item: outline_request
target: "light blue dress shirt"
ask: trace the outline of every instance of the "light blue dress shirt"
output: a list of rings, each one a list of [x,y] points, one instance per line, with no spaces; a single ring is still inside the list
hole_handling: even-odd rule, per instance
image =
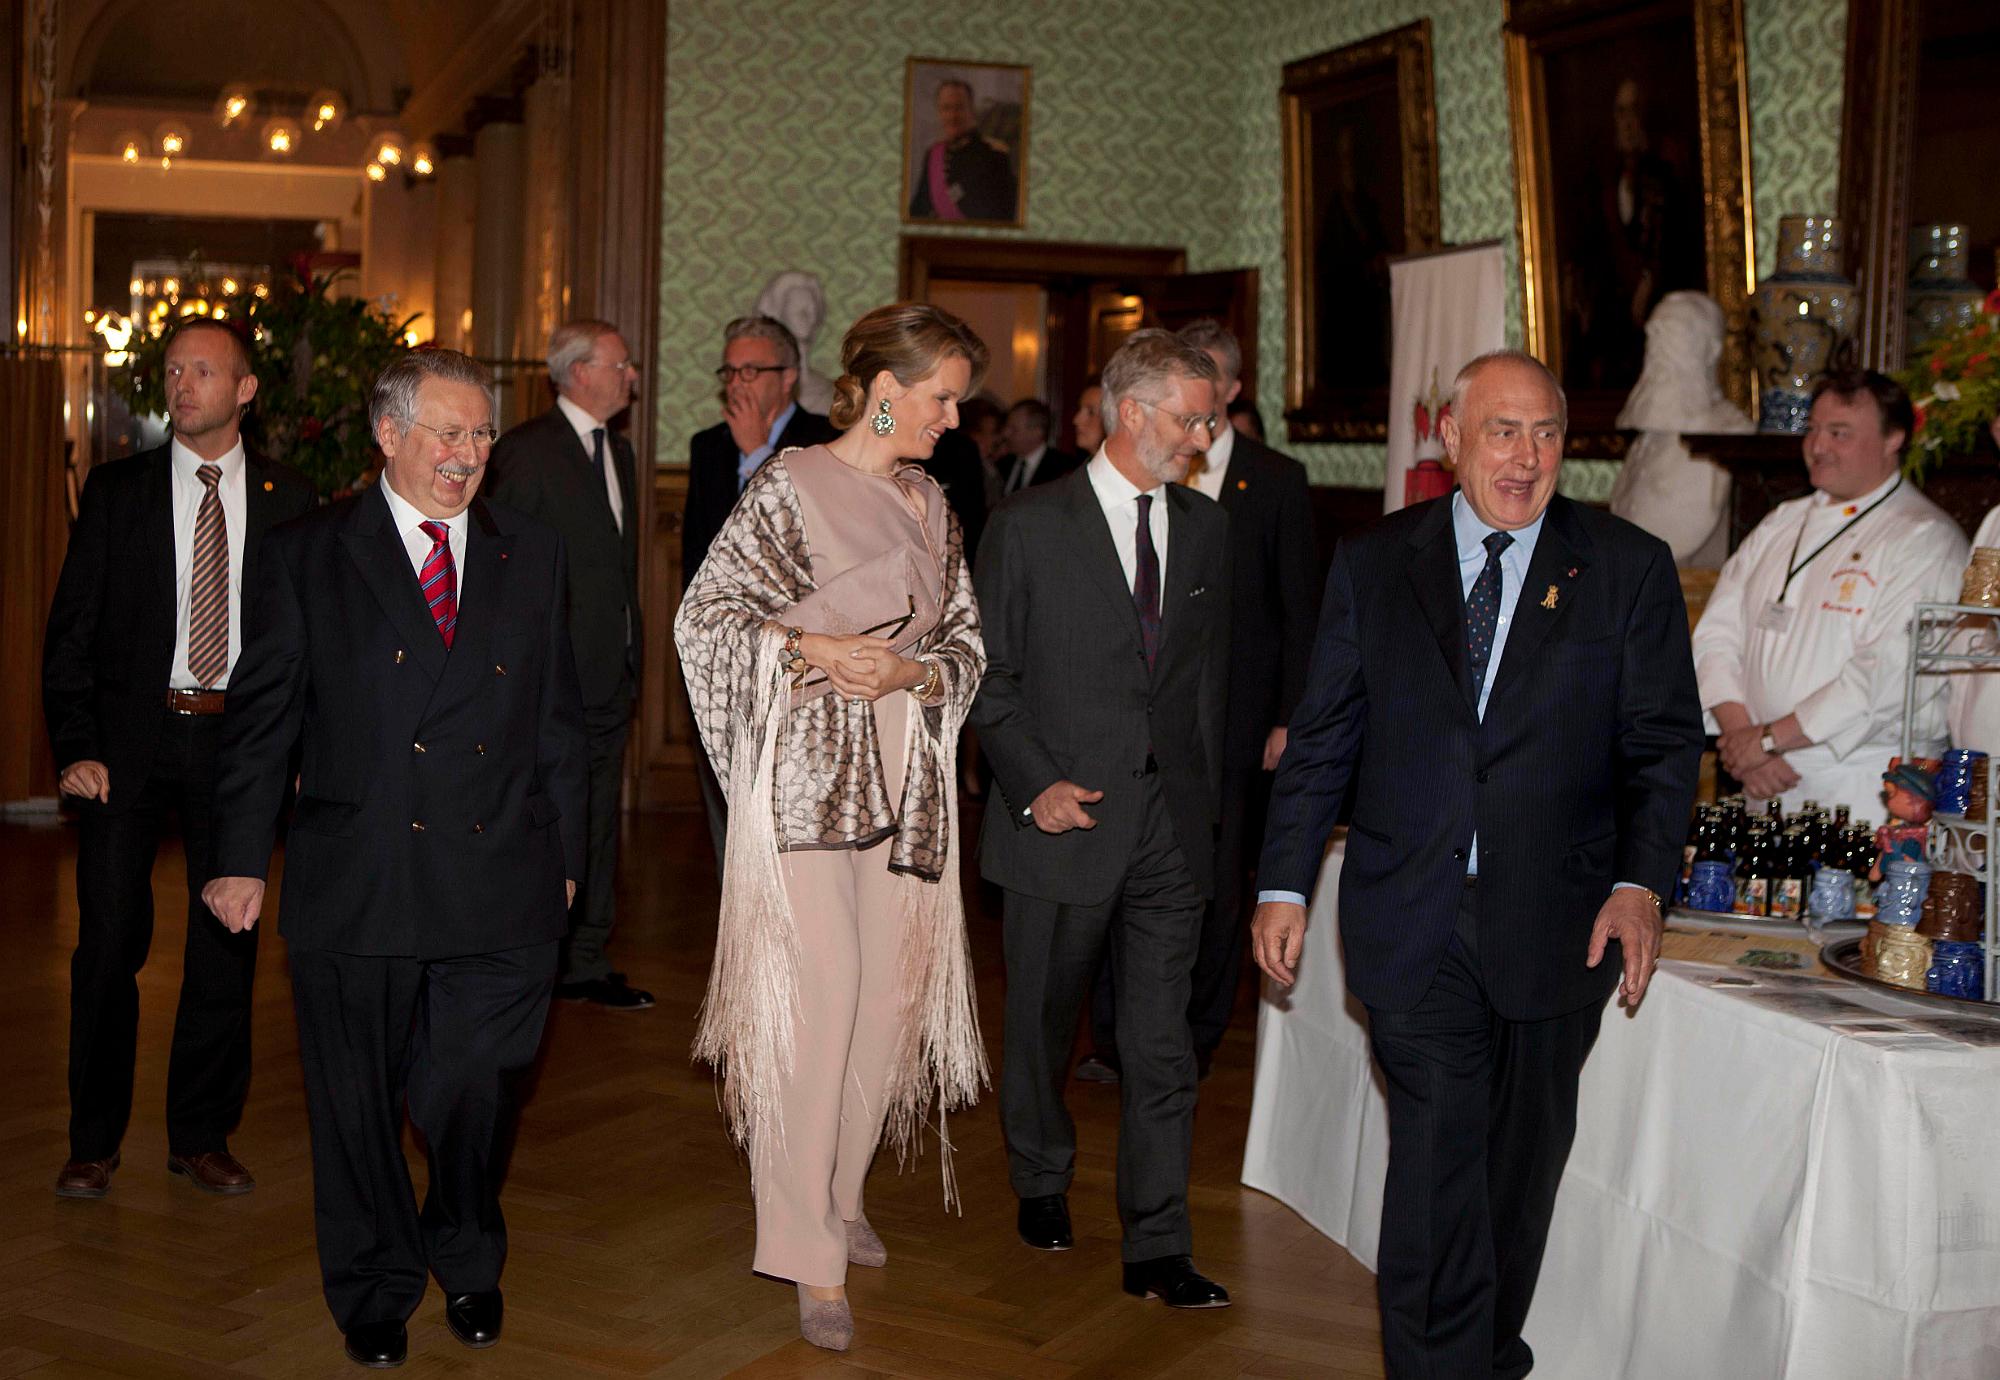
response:
[[[776,449],[778,440],[798,410],[797,402],[793,401],[775,418],[764,445],[748,453],[739,452],[738,477],[739,496],[753,474]]]
[[[1546,511],[1527,526],[1512,531],[1513,541],[1500,555],[1501,589],[1494,641],[1478,696],[1477,711],[1482,720],[1496,672],[1502,662],[1505,646],[1531,559],[1545,519]],[[1462,599],[1468,597],[1488,558],[1483,544],[1486,537],[1497,530],[1478,519],[1460,490],[1451,497],[1452,521],[1460,571]],[[1307,897],[1291,891],[1263,891],[1258,894],[1258,901],[1284,901],[1305,906]],[[1468,853],[1467,876],[1478,874],[1478,850],[1476,832]]]

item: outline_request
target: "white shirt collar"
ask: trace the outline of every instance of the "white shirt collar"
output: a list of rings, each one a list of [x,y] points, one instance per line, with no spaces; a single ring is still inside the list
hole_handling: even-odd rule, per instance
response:
[[[391,510],[393,521],[399,533],[409,534],[425,521],[442,521],[447,528],[452,538],[463,539],[466,532],[469,508],[450,518],[440,519],[429,518],[397,493],[385,474],[377,481]]]
[[[176,437],[172,440],[170,452],[175,468],[191,481],[198,482],[197,471],[201,465],[212,463],[221,467],[224,481],[232,480],[246,464],[246,452],[240,437],[229,451],[214,461],[205,460]]]
[[[597,419],[567,397],[559,394],[557,398],[557,406],[577,433],[587,455],[592,454],[592,433],[600,428],[608,431],[608,424]],[[607,445],[610,440],[607,433]]]
[[[1131,506],[1142,494],[1163,495],[1165,487],[1164,483],[1143,491],[1134,486],[1117,468],[1109,458],[1105,449],[1101,447],[1087,465],[1087,475],[1102,507],[1107,511],[1123,506]]]
[[[1232,455],[1237,433],[1235,427],[1225,420],[1213,437],[1206,453],[1206,463],[1209,469],[1218,472],[1226,468]]]
[[[1901,481],[1900,468],[1888,476],[1880,485],[1859,497],[1849,500],[1837,500],[1823,491],[1815,489],[1810,500],[1815,507],[1836,506],[1842,509],[1851,507],[1857,514],[1885,496]]]

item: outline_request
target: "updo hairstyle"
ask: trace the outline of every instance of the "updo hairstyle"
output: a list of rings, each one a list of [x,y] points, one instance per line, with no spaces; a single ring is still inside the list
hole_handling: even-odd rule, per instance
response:
[[[877,308],[857,320],[844,337],[841,350],[842,374],[835,382],[835,397],[830,410],[830,422],[842,431],[862,420],[868,411],[868,385],[880,371],[887,369],[905,388],[930,375],[947,359],[954,356],[966,359],[972,371],[967,393],[977,388],[988,366],[988,348],[966,322],[951,312],[927,304],[899,303]]]

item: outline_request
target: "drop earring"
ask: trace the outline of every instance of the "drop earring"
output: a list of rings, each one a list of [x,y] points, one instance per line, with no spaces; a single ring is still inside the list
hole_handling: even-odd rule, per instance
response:
[[[870,420],[871,428],[877,436],[885,437],[894,433],[895,421],[891,414],[889,400],[884,396],[880,401],[878,411]]]

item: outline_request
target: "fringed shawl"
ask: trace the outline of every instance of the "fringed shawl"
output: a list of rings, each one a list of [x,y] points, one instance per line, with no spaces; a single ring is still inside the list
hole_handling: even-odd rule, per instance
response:
[[[913,655],[939,665],[942,685],[935,703],[910,705],[902,801],[888,800],[871,708],[829,693],[793,708],[790,677],[782,670],[785,612],[814,588],[809,540],[795,483],[781,454],[754,474],[688,590],[674,624],[676,642],[698,729],[730,804],[717,946],[693,1054],[724,1073],[722,1098],[732,1134],[750,1153],[753,1176],[766,1171],[784,1142],[778,1091],[793,1067],[799,969],[796,927],[779,866],[780,852],[798,848],[865,847],[887,838],[905,914],[901,952],[903,1021],[886,1097],[884,1132],[902,1163],[918,1150],[928,1108],[936,1101],[946,1204],[957,1202],[945,1114],[970,1104],[989,1079],[974,1003],[959,866],[955,798],[957,737],[984,670],[985,654],[960,530],[935,483],[911,466],[898,477],[918,480],[943,561],[940,622]]]

